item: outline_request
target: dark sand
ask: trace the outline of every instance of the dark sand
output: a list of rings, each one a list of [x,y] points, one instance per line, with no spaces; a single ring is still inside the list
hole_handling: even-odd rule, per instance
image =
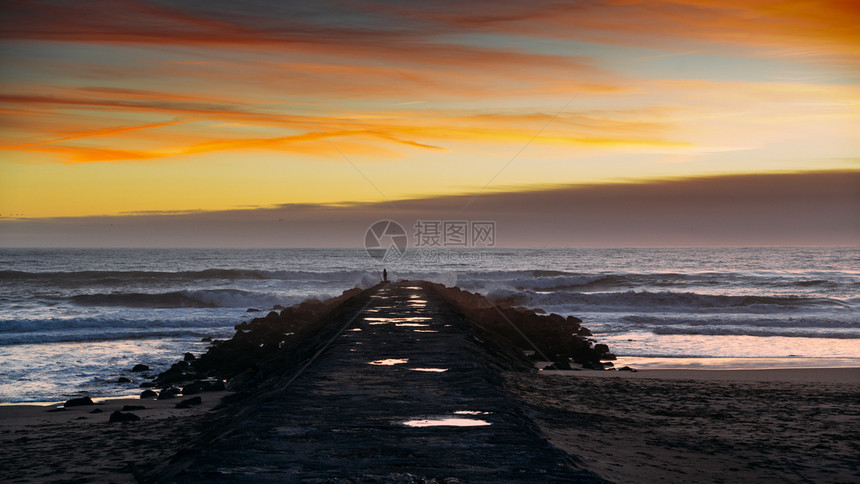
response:
[[[508,387],[526,401],[544,434],[558,447],[583,458],[586,467],[604,478],[619,482],[860,482],[860,368],[846,369],[731,370],[649,370],[636,373],[581,371],[531,375],[511,372],[507,376]]]
[[[195,441],[210,409],[219,402],[226,392],[212,392],[201,395],[202,404],[188,409],[176,409],[175,405],[183,398],[163,400],[127,398],[98,401],[92,406],[72,407],[63,411],[49,412],[58,405],[2,405],[0,409],[0,482],[9,483],[52,482],[100,482],[133,483],[138,482],[135,476],[151,473],[168,462],[172,456]],[[110,414],[126,405],[143,405],[147,409],[130,412],[142,418],[139,422],[119,423],[108,423]],[[89,413],[100,408],[101,413]]]

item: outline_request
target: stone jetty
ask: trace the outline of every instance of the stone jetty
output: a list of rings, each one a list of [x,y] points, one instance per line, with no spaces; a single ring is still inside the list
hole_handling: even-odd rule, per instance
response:
[[[533,362],[524,354],[534,342],[527,329],[516,328],[518,342],[467,317],[462,307],[465,296],[452,297],[447,288],[425,282],[406,282],[381,285],[343,296],[328,314],[321,314],[313,332],[309,330],[300,347],[267,353],[265,361],[247,361],[251,369],[230,368],[244,389],[223,404],[195,445],[175,457],[154,480],[162,482],[192,483],[235,482],[603,482],[581,466],[577,458],[551,446],[538,431],[522,402],[504,389],[502,373],[510,370],[533,371]],[[194,363],[213,372],[219,364],[204,355]],[[500,327],[516,323],[499,310]],[[254,332],[253,322],[238,330],[242,334]],[[267,332],[276,335],[276,313]],[[552,357],[576,358],[554,350]]]

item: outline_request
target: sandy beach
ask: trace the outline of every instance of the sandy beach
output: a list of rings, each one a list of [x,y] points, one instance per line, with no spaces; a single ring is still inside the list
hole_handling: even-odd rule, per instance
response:
[[[584,466],[607,480],[621,482],[857,482],[860,477],[860,368],[842,369],[730,370],[645,370],[637,372],[553,371],[535,375],[507,373],[508,387],[526,401],[537,424],[553,444],[583,459]]]
[[[860,475],[856,457],[860,452],[860,369],[723,370],[645,370],[635,373],[611,371],[548,371],[538,374],[506,373],[507,387],[525,401],[533,419],[552,444],[581,459],[581,465],[609,481],[622,482],[856,482]],[[201,424],[224,393],[205,393],[202,405],[188,409],[175,409],[178,400],[113,399],[51,413],[57,405],[0,405],[0,443],[4,450],[0,460],[5,482],[136,482],[166,464],[171,457],[195,440]],[[127,405],[144,405],[147,409],[134,412],[142,421],[123,424],[107,423],[110,413]]]
[[[96,400],[95,405],[73,407],[60,411],[53,411],[63,404],[47,404],[1,405],[0,411],[0,481],[12,483],[52,482],[99,482],[134,483],[168,462],[170,458],[197,438],[200,426],[211,409],[216,406],[227,392],[212,392],[201,395],[202,404],[183,409],[175,408],[183,398],[162,400],[131,398]],[[146,408],[130,412],[140,417],[140,421],[124,423],[109,423],[110,414],[128,405],[142,406]]]

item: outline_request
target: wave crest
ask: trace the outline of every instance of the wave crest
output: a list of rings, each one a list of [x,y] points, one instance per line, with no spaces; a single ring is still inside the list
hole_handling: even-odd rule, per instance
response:
[[[210,290],[187,290],[159,293],[103,293],[76,295],[69,298],[70,302],[76,305],[85,306],[147,308],[237,308],[257,306],[271,307],[277,304],[288,305],[298,301],[273,294],[263,294],[235,289],[212,289]]]

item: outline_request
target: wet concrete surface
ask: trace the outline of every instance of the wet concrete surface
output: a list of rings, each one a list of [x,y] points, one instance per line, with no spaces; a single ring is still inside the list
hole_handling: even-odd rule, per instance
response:
[[[299,373],[275,382],[255,397],[236,403],[229,418],[212,423],[220,427],[180,459],[164,482],[523,482],[544,481],[601,482],[591,472],[576,468],[577,459],[549,445],[528,417],[521,402],[505,392],[498,363],[487,346],[445,301],[416,283],[385,284],[369,295],[358,311],[342,315],[329,345]]]

